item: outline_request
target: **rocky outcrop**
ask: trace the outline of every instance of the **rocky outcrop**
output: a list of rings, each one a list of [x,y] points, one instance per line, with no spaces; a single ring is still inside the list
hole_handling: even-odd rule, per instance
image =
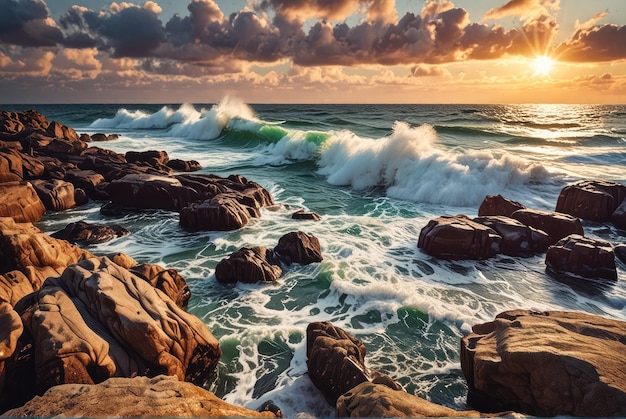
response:
[[[556,211],[572,215],[579,218],[592,221],[605,222],[610,220],[613,213],[626,197],[626,186],[619,183],[594,180],[589,180],[565,187],[561,192],[558,198],[556,206]]]
[[[309,377],[314,384],[322,393],[330,405],[335,405],[339,397],[359,384],[366,382],[371,382],[383,384],[397,390],[402,388],[389,377],[377,371],[366,369],[365,364],[366,347],[361,341],[353,337],[342,329],[333,325],[329,322],[315,322],[309,324],[307,328],[307,364]]]
[[[561,239],[571,234],[584,235],[582,225],[579,219],[573,216],[564,213],[544,211],[533,209],[524,209],[514,212],[510,217],[528,226],[546,232],[550,239],[550,244],[554,244]]]
[[[512,256],[531,256],[537,253],[545,253],[549,245],[549,237],[545,232],[525,225],[514,219],[504,216],[484,216],[475,218],[472,220],[486,226],[494,230],[501,238],[500,247],[501,253]]]
[[[167,269],[161,266],[152,264],[133,264],[134,260],[127,264],[126,260],[122,261],[118,260],[123,257],[119,255],[112,261],[121,266],[130,266],[126,269],[150,283],[149,284],[165,293],[178,306],[186,310],[191,294],[190,289],[185,279],[174,269]]]
[[[215,276],[217,281],[221,283],[234,283],[239,282],[248,283],[265,282],[263,283],[274,282],[282,275],[282,270],[274,256],[274,252],[264,247],[241,248],[227,258],[219,262],[215,270]]]
[[[203,169],[198,161],[192,160],[187,161],[179,159],[170,159],[166,164],[170,169],[181,172],[192,172],[197,171]]]
[[[199,203],[193,203],[187,206],[180,211],[180,223],[182,227],[190,229],[199,230],[227,231],[241,228],[248,224],[251,218],[256,218],[260,217],[260,213],[256,208],[248,206],[240,202],[236,196],[221,194]]]
[[[315,236],[299,231],[286,234],[280,238],[278,244],[273,250],[279,260],[287,265],[295,263],[302,265],[313,263],[321,262],[323,258],[319,241]]]
[[[17,348],[17,342],[23,331],[23,326],[20,317],[13,309],[12,305],[9,303],[0,299],[0,395],[2,392],[4,387],[5,375],[5,361],[11,357]]]
[[[321,221],[321,216],[318,214],[314,212],[306,211],[304,209],[300,209],[292,214],[292,219],[301,220],[306,220]]]
[[[126,152],[125,157],[127,162],[132,163],[141,162],[148,163],[153,166],[160,165],[166,165],[169,160],[169,156],[166,151],[151,150],[146,151],[130,151]]]
[[[461,344],[461,366],[469,388],[468,403],[480,411],[513,410],[536,416],[626,416],[626,375],[623,370],[626,363],[626,323],[588,314],[567,312],[537,312],[519,310],[500,313],[493,322],[473,326],[473,333],[463,338]]]
[[[199,199],[198,193],[192,188],[182,185],[180,181],[171,177],[151,175],[149,174],[128,174],[121,178],[114,180],[107,185],[106,191],[114,203],[136,208],[141,208],[160,209],[174,211],[179,211],[186,206]]]
[[[68,224],[68,226],[50,235],[54,238],[65,240],[71,243],[78,244],[82,246],[107,242],[114,239],[130,235],[130,231],[122,227],[115,225],[108,226],[91,224],[81,221]]]
[[[455,216],[442,216],[430,221],[420,232],[418,243],[418,248],[422,249],[427,253],[436,257],[446,259],[485,259],[491,257],[500,252],[501,237],[492,229],[482,224],[476,223],[463,214]]]
[[[500,195],[487,195],[484,199],[479,208],[478,213],[478,217],[487,216],[503,216],[510,217],[513,212],[525,208],[525,206],[516,201],[505,198]]]
[[[151,378],[146,377],[124,378],[111,378],[97,385],[66,384],[51,388],[43,396],[35,398],[23,406],[6,412],[2,416],[9,417],[140,417],[144,418],[165,417],[277,417],[270,412],[258,412],[229,404],[221,400],[207,390],[189,383],[181,382],[172,377],[161,375]]]
[[[617,272],[613,247],[609,242],[603,240],[587,238],[577,235],[571,235],[556,243],[547,250],[546,259],[547,271],[556,276],[564,275],[577,277],[605,279],[613,280],[617,279]]]
[[[30,181],[46,210],[55,211],[61,211],[73,208],[77,206],[75,195],[76,195],[74,185],[71,183],[56,179],[51,180],[36,180]]]
[[[120,135],[116,134],[112,134],[96,133],[90,136],[90,141],[100,142],[113,141],[118,139]]]
[[[46,210],[31,183],[27,182],[9,182],[5,183],[0,183],[0,217],[11,217],[18,222],[35,222],[41,219]]]

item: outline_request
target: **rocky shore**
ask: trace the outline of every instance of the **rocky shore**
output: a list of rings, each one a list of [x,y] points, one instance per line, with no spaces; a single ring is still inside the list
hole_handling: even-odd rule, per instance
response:
[[[280,407],[268,405],[258,412],[225,403],[201,387],[210,382],[221,356],[220,344],[203,322],[185,310],[191,294],[185,279],[176,270],[137,262],[130,254],[95,255],[81,247],[130,234],[120,227],[74,223],[50,236],[33,225],[48,211],[63,211],[93,201],[102,202],[102,213],[159,209],[178,213],[182,229],[225,230],[244,228],[251,219],[261,217],[261,208],[276,205],[270,193],[258,184],[235,174],[225,178],[207,174],[190,173],[201,169],[196,161],[171,160],[164,151],[150,150],[120,154],[90,145],[108,139],[111,134],[78,135],[73,129],[49,120],[35,111],[19,113],[0,111],[0,410],[6,416],[91,416],[130,417],[281,416]],[[308,376],[340,417],[486,417],[525,414],[541,416],[626,416],[626,323],[589,314],[564,312],[535,312],[519,310],[502,313],[491,322],[477,325],[460,342],[461,367],[469,388],[467,403],[475,410],[457,411],[406,393],[394,378],[366,367],[366,346],[346,331],[326,322],[311,323],[306,330]],[[614,281],[618,278],[615,257],[626,253],[620,246],[586,237],[580,219],[611,223],[626,229],[626,186],[611,182],[587,181],[565,187],[553,212],[534,210],[500,196],[486,197],[474,220],[466,216],[442,216],[423,226],[417,247],[436,257],[450,259],[485,259],[501,253],[517,258],[546,253],[546,271],[556,278],[565,276],[582,281]],[[216,266],[217,282],[275,282],[286,265],[319,263],[323,258],[318,239],[299,230],[283,236],[274,248],[256,247],[240,249]],[[296,213],[293,218],[319,219],[319,215]]]

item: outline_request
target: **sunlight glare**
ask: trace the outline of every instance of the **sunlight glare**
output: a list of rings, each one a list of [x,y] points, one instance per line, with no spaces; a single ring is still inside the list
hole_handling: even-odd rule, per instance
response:
[[[554,60],[546,55],[537,56],[532,63],[532,68],[533,66],[535,76],[548,76],[552,69],[554,65]]]

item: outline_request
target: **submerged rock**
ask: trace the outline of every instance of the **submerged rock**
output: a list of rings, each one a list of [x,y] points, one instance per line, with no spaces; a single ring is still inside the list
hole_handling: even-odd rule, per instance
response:
[[[546,255],[546,263],[548,272],[554,275],[563,275],[613,280],[617,279],[617,274],[614,251],[612,244],[604,240],[587,238],[577,235],[570,235],[549,248]]]
[[[626,363],[626,323],[589,314],[568,312],[537,312],[518,310],[500,313],[494,321],[474,326],[472,333],[461,340],[461,367],[469,387],[468,402],[472,407],[483,411],[514,410],[536,416],[626,416],[626,375],[623,370]]]

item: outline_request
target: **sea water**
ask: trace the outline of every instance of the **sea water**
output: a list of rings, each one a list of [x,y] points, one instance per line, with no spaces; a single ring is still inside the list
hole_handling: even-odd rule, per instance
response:
[[[619,262],[617,283],[562,283],[545,274],[545,254],[520,259],[501,255],[486,261],[441,261],[417,249],[418,234],[430,219],[445,214],[475,215],[485,195],[500,194],[534,208],[553,210],[562,187],[587,178],[626,182],[626,106],[549,105],[248,105],[232,97],[215,104],[131,105],[14,105],[2,107],[11,110],[37,109],[48,117],[75,128],[78,132],[120,134],[119,140],[92,144],[121,153],[132,150],[166,150],[172,158],[199,160],[205,173],[243,175],[267,188],[281,205],[279,210],[262,209],[262,217],[233,232],[193,232],[179,227],[178,214],[161,210],[108,218],[99,213],[100,203],[94,202],[74,210],[47,214],[37,227],[51,233],[74,221],[121,225],[133,232],[130,236],[89,248],[94,253],[126,252],[140,262],[157,263],[178,270],[186,279],[193,293],[188,310],[203,320],[219,341],[224,354],[208,388],[227,401],[255,409],[269,399],[280,406],[286,416],[334,416],[334,412],[308,378],[306,363],[306,327],[312,321],[330,321],[363,341],[367,348],[366,365],[390,375],[408,392],[452,408],[465,409],[466,384],[459,364],[459,342],[475,324],[489,321],[500,312],[511,309],[574,310],[626,321],[626,267]],[[275,246],[282,235],[297,229],[318,237],[325,260],[318,264],[288,267],[276,284],[225,285],[215,282],[215,264],[242,246]],[[585,234],[618,243],[626,243],[626,233],[608,224],[584,222]],[[295,221],[290,215],[300,207],[321,214],[322,221]]]

